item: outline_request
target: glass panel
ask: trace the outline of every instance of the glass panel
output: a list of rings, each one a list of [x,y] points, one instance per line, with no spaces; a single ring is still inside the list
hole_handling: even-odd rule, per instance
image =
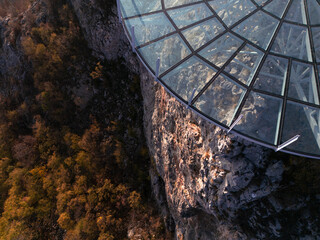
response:
[[[177,63],[191,53],[191,52],[187,47],[183,41],[178,35],[179,34],[175,34],[171,36],[146,46],[139,49],[138,50],[147,63],[150,65],[151,69],[155,72],[156,64],[157,59],[160,58],[160,67],[159,72],[160,74]]]
[[[320,40],[319,42],[320,36],[320,27],[313,27],[312,29],[313,41],[315,52],[317,62],[320,62]],[[320,15],[319,16],[320,18]]]
[[[305,64],[297,62],[293,62],[291,69],[288,96],[292,98],[298,99],[302,101],[319,104],[315,75],[315,72],[312,64]]]
[[[161,2],[161,0],[120,0],[121,10],[123,17],[127,17],[134,16],[146,13],[157,11],[162,9]]]
[[[211,6],[228,27],[229,27],[238,21],[251,12],[256,9],[255,5],[249,0],[215,0],[217,1],[208,2]]]
[[[176,30],[174,28],[170,22],[167,18],[164,13],[156,13],[158,14],[154,14],[141,17],[133,18],[126,20],[125,19],[125,23],[129,31],[128,31],[131,37],[131,32],[130,30],[133,25],[134,27],[134,31],[135,35],[136,45],[140,45],[160,37]]]
[[[195,103],[195,107],[205,114],[222,123],[228,126],[230,125],[236,111],[242,99],[245,92],[245,89],[235,83],[231,80],[225,76],[221,74],[210,86],[198,99]]]
[[[223,26],[219,23],[217,19],[214,18],[204,22],[191,28],[187,29],[182,32],[185,37],[192,47],[195,50],[214,38],[216,36],[223,32],[224,30]]]
[[[220,37],[215,41],[199,52],[200,55],[219,67],[222,67],[225,63],[237,50],[241,45],[243,41],[231,34],[227,33]]]
[[[196,88],[195,97],[198,93],[213,76],[217,71],[208,65],[203,62],[197,57],[193,57],[188,60],[167,74],[162,78],[166,84],[182,98],[186,101],[188,101],[192,94],[194,88]]]
[[[269,0],[255,0],[256,3],[260,5],[262,5],[268,1]]]
[[[285,18],[285,20],[291,21],[303,24],[307,24],[305,14],[304,0],[294,0],[289,8],[289,10]]]
[[[276,94],[283,95],[286,77],[287,75],[288,60],[283,58],[273,56],[269,55],[266,59],[260,71],[256,81],[254,85],[254,88],[262,90]]]
[[[320,109],[314,108],[307,106],[288,101],[286,107],[284,122],[283,131],[281,142],[282,143],[290,139],[298,134],[300,135],[300,138],[295,142],[286,147],[294,151],[299,151],[307,153],[320,154],[320,150],[319,149],[320,145],[319,124]]]
[[[173,20],[179,29],[180,28],[181,28],[191,24],[199,21],[213,15],[209,8],[203,3],[199,4],[198,4],[190,6],[167,11],[169,15]]]
[[[249,85],[263,56],[263,53],[257,49],[251,46],[247,45],[236,55],[236,56],[232,61],[225,69],[225,71],[229,73],[235,77],[237,79],[245,84]]]
[[[279,53],[288,56],[295,57],[300,59],[312,61],[311,50],[309,46],[309,39],[306,27],[299,26],[287,23],[283,23],[279,32],[276,38],[271,50],[276,53]]]
[[[264,9],[280,18],[281,18],[283,14],[288,3],[288,0],[284,0],[278,1],[274,0],[276,1],[273,1],[266,6],[265,5]]]
[[[308,7],[310,22],[312,24],[320,24],[320,7],[319,3],[315,0],[308,0],[307,3],[308,3]]]
[[[265,49],[267,48],[279,22],[276,18],[272,17],[261,11],[259,11],[247,19],[235,28],[233,30],[237,33],[256,44],[261,47]]]
[[[192,3],[198,2],[201,0],[164,0],[165,6],[167,8],[175,7],[178,6],[187,4]]]
[[[268,143],[272,144],[276,144],[276,134],[278,123],[280,119],[279,116],[281,112],[282,106],[282,99],[280,99],[262,94],[253,92],[251,92],[241,112],[242,115],[243,113],[243,117],[240,121],[235,127],[235,129],[254,138],[256,138]]]

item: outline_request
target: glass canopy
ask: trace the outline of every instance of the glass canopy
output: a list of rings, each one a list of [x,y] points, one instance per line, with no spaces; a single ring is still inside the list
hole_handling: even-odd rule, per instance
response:
[[[252,141],[274,149],[295,136],[300,135],[298,140],[285,147],[282,151],[320,159],[320,107],[319,103],[320,51],[320,0],[163,0],[118,0],[118,11],[128,37],[134,50],[142,61],[161,84],[182,103],[184,103],[201,116],[225,129],[233,128],[234,133]]]

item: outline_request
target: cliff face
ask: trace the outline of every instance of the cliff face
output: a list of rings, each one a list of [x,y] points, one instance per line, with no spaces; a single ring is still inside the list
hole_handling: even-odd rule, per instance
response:
[[[105,1],[95,0],[91,1],[87,0],[84,1],[80,0],[68,0],[73,7],[88,43],[88,46],[93,50],[93,54],[98,57],[110,60],[114,60],[120,58],[124,58],[131,63],[131,67],[138,66],[136,59],[130,57],[131,53],[126,37],[122,30],[122,26],[118,20],[117,12],[112,3],[105,3]],[[136,67],[133,71],[139,71]]]
[[[167,93],[157,84],[153,84],[153,78],[146,73],[142,73],[142,91],[144,98],[145,115],[144,116],[145,132],[152,157],[153,156],[160,181],[156,181],[157,176],[153,176],[154,182],[163,183],[169,208],[176,225],[176,239],[264,239],[304,237],[315,238],[319,235],[319,212],[313,212],[319,204],[319,195],[301,194],[291,191],[290,186],[294,188],[296,183],[289,179],[293,175],[286,176],[290,168],[284,164],[285,155],[276,155],[271,151],[236,137],[207,122],[188,110]]]
[[[269,150],[238,138],[205,121],[188,110],[167,93],[162,87],[157,84],[133,54],[120,24],[114,7],[105,9],[97,0],[70,0],[89,45],[95,55],[103,59],[121,59],[133,73],[139,73],[141,78],[141,88],[144,99],[144,120],[145,134],[153,161],[150,172],[151,180],[155,195],[166,221],[168,229],[175,231],[177,239],[288,239],[293,238],[316,239],[320,237],[319,220],[320,193],[319,188],[309,186],[316,178],[309,177],[308,169],[299,168],[306,162],[311,166],[309,160],[301,160],[281,154],[275,154]],[[24,76],[17,67],[24,65],[19,55],[10,47],[9,36],[5,36],[8,23],[8,19],[1,19],[0,24],[1,39],[5,39],[0,45],[1,50],[4,57],[0,59],[0,72],[4,75],[4,69],[16,68],[20,76]],[[296,175],[294,170],[305,171],[304,175]],[[319,176],[319,171],[313,174]]]
[[[0,18],[0,52],[2,57],[0,59],[0,77],[9,76],[7,75],[12,75],[20,81],[25,77],[24,74],[27,66],[23,62],[21,58],[21,53],[16,49],[12,47],[12,44],[15,44],[15,39],[14,32],[12,29],[11,19],[8,17],[6,18]],[[6,82],[7,81],[1,81],[0,86]],[[1,88],[3,89],[6,87],[4,86]]]

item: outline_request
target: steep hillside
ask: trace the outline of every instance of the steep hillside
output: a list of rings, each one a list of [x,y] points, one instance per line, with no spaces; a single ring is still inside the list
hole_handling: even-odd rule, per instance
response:
[[[27,10],[0,18],[0,197],[0,239],[142,239],[170,239],[170,233],[166,234],[164,223],[153,206],[148,173],[150,161],[144,138],[142,124],[142,100],[139,90],[139,76],[131,72],[121,59],[104,60],[94,57],[86,41],[70,6],[64,1],[38,0],[29,5]]]

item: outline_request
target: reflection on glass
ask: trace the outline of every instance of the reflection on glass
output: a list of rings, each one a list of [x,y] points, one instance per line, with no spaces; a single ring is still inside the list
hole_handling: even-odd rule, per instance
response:
[[[210,86],[197,100],[194,105],[198,110],[218,121],[230,127],[231,122],[238,107],[246,90],[225,76],[221,74]]]
[[[294,57],[299,59],[312,61],[312,56],[309,41],[309,37],[307,31],[307,27],[299,26],[293,24],[283,23],[273,45],[271,50],[276,53],[282,54],[288,56]]]
[[[255,5],[249,0],[215,0],[215,1],[208,2],[211,6],[228,27],[232,26],[235,23],[256,9]]]
[[[127,17],[134,16],[146,13],[157,11],[162,9],[160,0],[120,0],[121,9],[123,17]]]
[[[212,63],[219,67],[222,67],[225,63],[237,50],[241,45],[244,42],[230,33],[226,33],[205,48],[199,52],[200,55],[208,60]]]
[[[300,151],[306,153],[316,154],[320,154],[320,144],[319,123],[320,109],[307,106],[288,101],[286,107],[284,122],[282,137],[281,142],[282,143],[288,140],[298,134],[300,135],[300,138],[295,142],[288,146],[287,148],[296,151]]]
[[[237,33],[254,43],[261,47],[265,49],[267,48],[274,33],[279,22],[276,18],[272,17],[265,13],[261,11],[259,11],[251,16],[236,27],[233,30]]]
[[[179,29],[180,28],[181,28],[189,25],[211,16],[213,15],[212,13],[207,6],[203,3],[199,4],[198,4],[186,7],[179,8],[171,10],[168,10],[168,13]]]
[[[164,82],[175,92],[186,101],[188,101],[192,94],[194,87],[196,90],[195,97],[198,93],[213,76],[216,72],[216,70],[206,64],[196,57],[193,57],[188,60],[167,74],[163,78]]]
[[[315,76],[315,72],[313,66],[314,65],[301,63],[293,61],[293,63],[291,69],[288,96],[302,101],[319,104],[317,89]]]
[[[178,35],[179,34],[175,34],[171,36],[146,46],[139,49],[138,50],[154,72],[155,72],[156,64],[157,59],[160,58],[160,67],[159,72],[160,74],[177,63],[191,53],[191,52],[187,47],[183,41]]]
[[[254,138],[258,139],[271,144],[276,144],[277,133],[277,127],[280,119],[279,117],[281,113],[282,103],[282,99],[273,97],[258,93],[251,92],[241,112],[243,115],[243,117],[239,123],[235,127],[235,129]]]
[[[308,8],[310,21],[312,25],[316,24],[320,24],[320,6],[317,0],[309,0],[307,1],[308,5]]]
[[[305,13],[304,0],[294,0],[289,8],[289,10],[285,18],[285,20],[291,21],[303,24],[307,24],[305,16],[306,15]]]
[[[192,47],[195,50],[214,38],[216,36],[223,32],[224,28],[218,20],[214,18],[197,25],[185,30],[182,32],[185,37]]]
[[[280,18],[281,18],[283,14],[288,3],[288,0],[282,0],[280,1],[273,1],[264,7],[264,9]]]
[[[154,14],[141,17],[133,18],[126,20],[125,19],[125,23],[128,29],[129,29],[129,33],[132,38],[130,29],[133,25],[134,27],[134,32],[136,43],[137,46],[155,39],[174,31],[175,31],[174,27],[172,25],[165,15],[164,13],[158,13]]]
[[[319,64],[320,60],[320,40],[319,42],[320,36],[320,27],[312,27],[313,42],[316,56],[316,58]]]
[[[249,85],[263,56],[263,53],[257,49],[249,45],[246,45],[236,56],[231,62],[225,69],[225,71],[229,73],[235,77],[237,79],[245,84]]]
[[[280,95],[283,95],[286,77],[287,76],[288,60],[286,59],[270,55],[269,55],[263,64],[262,69],[261,69],[254,85],[254,88]]]
[[[201,0],[164,0],[165,6],[167,8],[175,7],[178,6],[191,3],[199,2]]]

